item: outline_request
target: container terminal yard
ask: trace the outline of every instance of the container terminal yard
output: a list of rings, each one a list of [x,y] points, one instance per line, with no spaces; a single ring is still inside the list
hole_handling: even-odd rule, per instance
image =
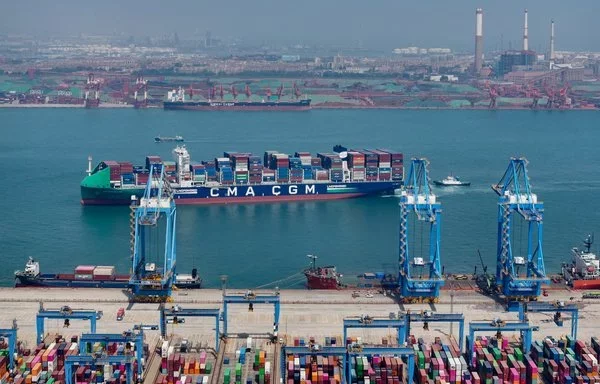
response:
[[[441,204],[431,192],[427,159],[413,158],[400,197],[399,268],[397,278],[386,277],[376,289],[297,290],[228,290],[226,276],[222,277],[222,290],[176,290],[173,277],[176,263],[175,199],[164,171],[152,172],[144,196],[132,200],[132,272],[127,289],[63,288],[34,288],[0,289],[0,332],[6,350],[0,358],[0,378],[3,382],[30,383],[200,383],[600,383],[597,359],[600,349],[595,315],[600,309],[599,296],[552,281],[545,273],[542,247],[543,205],[530,188],[525,158],[511,158],[504,176],[491,188],[499,195],[498,257],[495,277],[484,271],[474,289],[458,281],[447,279],[440,269],[440,232]],[[427,257],[419,257],[408,241],[413,216],[429,225],[430,243]],[[512,256],[511,222],[524,219],[529,226],[527,256]],[[151,245],[143,238],[164,229],[164,260],[159,268],[146,261]],[[166,226],[156,225],[162,219]]]

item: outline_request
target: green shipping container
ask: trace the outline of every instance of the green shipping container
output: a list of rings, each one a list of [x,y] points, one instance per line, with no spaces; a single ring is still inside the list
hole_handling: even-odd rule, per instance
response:
[[[205,369],[205,373],[207,374],[211,374],[212,368],[212,363],[208,362],[206,362]]]
[[[418,351],[417,356],[417,360],[419,369],[425,369],[425,360],[424,355],[422,351]]]
[[[515,357],[517,360],[518,361],[523,361],[523,353],[520,348],[515,348],[514,353],[515,351]]]
[[[225,370],[224,377],[224,382],[225,384],[229,384],[231,381],[231,376],[230,378],[231,371],[230,373],[230,368],[226,368]]]

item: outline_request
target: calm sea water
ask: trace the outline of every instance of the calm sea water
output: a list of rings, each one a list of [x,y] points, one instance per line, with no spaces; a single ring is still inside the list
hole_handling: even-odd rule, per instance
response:
[[[0,250],[4,267],[0,271],[0,285],[12,285],[13,270],[20,269],[30,254],[40,260],[45,272],[67,272],[79,264],[116,265],[120,271],[129,272],[128,207],[81,207],[79,189],[90,153],[96,161],[112,159],[142,163],[146,154],[156,154],[169,159],[172,145],[153,143],[154,135],[184,135],[193,160],[212,158],[226,150],[260,153],[266,150],[328,152],[335,143],[355,147],[388,147],[403,151],[406,157],[421,156],[429,158],[432,178],[441,178],[452,172],[473,183],[471,188],[436,190],[443,205],[441,259],[448,272],[471,272],[478,263],[477,248],[491,267],[495,263],[496,241],[496,196],[489,187],[502,177],[510,156],[525,155],[530,161],[529,171],[534,190],[545,203],[544,250],[547,269],[555,272],[588,232],[600,231],[600,157],[598,149],[600,115],[594,112],[498,111],[398,111],[318,110],[302,113],[204,113],[143,110],[0,109]],[[307,253],[320,255],[319,263],[335,264],[345,274],[390,269],[397,262],[399,201],[393,196],[327,202],[302,202],[262,205],[179,207],[177,223],[177,263],[180,273],[197,266],[207,286],[219,286],[219,275],[228,274],[231,286],[254,287],[292,275],[308,264]],[[526,231],[517,224],[514,248],[516,253],[524,252]],[[415,239],[412,245],[416,252],[426,252],[426,245]],[[414,234],[427,229],[415,223]],[[293,280],[279,285],[292,285]]]

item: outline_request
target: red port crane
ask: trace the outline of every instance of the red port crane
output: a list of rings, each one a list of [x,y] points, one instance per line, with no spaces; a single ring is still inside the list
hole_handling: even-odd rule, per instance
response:
[[[299,99],[302,94],[298,87],[297,86],[296,82],[293,82],[293,92],[296,99]]]
[[[496,101],[498,96],[498,92],[494,86],[490,86],[489,90],[489,94],[490,98],[489,108],[492,109],[496,108]]]
[[[283,84],[282,84],[278,87],[277,92],[277,100],[279,101],[281,98],[283,94]]]
[[[267,87],[266,92],[267,101],[270,101],[270,99],[272,95],[272,93],[270,87]]]
[[[235,85],[232,85],[231,88],[231,93],[233,97],[234,100],[237,100],[237,97],[238,93],[236,87],[235,89]]]
[[[223,100],[224,98],[224,92],[223,87],[224,86],[220,85],[220,99]]]
[[[188,94],[191,101],[193,98],[193,87],[191,83],[188,89]]]
[[[209,99],[212,100],[215,98],[216,94],[216,86],[214,86],[210,88],[209,93]]]
[[[251,92],[248,84],[246,84],[245,89],[245,93],[247,98],[249,99],[251,96]]]

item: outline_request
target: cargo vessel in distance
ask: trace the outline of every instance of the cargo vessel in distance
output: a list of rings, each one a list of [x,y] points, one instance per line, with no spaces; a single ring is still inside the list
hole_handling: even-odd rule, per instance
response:
[[[333,153],[319,153],[314,157],[308,152],[296,152],[293,156],[275,151],[266,151],[262,157],[249,153],[225,152],[222,157],[200,162],[192,162],[186,146],[177,146],[173,151],[174,161],[163,161],[159,156],[147,156],[144,165],[135,166],[129,162],[102,161],[92,170],[92,159],[88,158],[88,174],[81,183],[81,203],[85,205],[116,205],[130,204],[132,195],[141,198],[150,177],[150,172],[164,172],[173,191],[173,196],[176,204],[217,204],[275,202],[340,199],[372,195],[392,194],[401,186],[404,175],[402,153],[382,149],[368,150],[349,150],[337,144]]]
[[[162,103],[165,110],[189,110],[212,111],[306,111],[311,109],[311,99],[308,98],[291,100],[273,100],[269,97],[257,101],[251,100],[244,101],[235,99],[229,100],[210,98],[207,100],[200,100],[186,99],[184,90],[181,88],[168,92],[167,100]]]
[[[573,287],[573,289],[600,289],[600,261],[595,253],[590,250],[593,243],[593,236],[589,235],[584,242],[585,249],[581,250],[576,247],[572,248],[572,262],[569,264],[563,264],[562,269],[563,276],[567,283]]]
[[[123,289],[129,287],[130,275],[125,275],[115,274],[115,266],[93,266],[81,265],[75,268],[74,274],[41,274],[39,262],[30,257],[25,266],[24,270],[15,272],[15,287],[59,287],[82,288],[119,288]],[[202,281],[198,274],[196,269],[193,269],[191,274],[176,274],[174,285],[180,289],[200,289]]]

